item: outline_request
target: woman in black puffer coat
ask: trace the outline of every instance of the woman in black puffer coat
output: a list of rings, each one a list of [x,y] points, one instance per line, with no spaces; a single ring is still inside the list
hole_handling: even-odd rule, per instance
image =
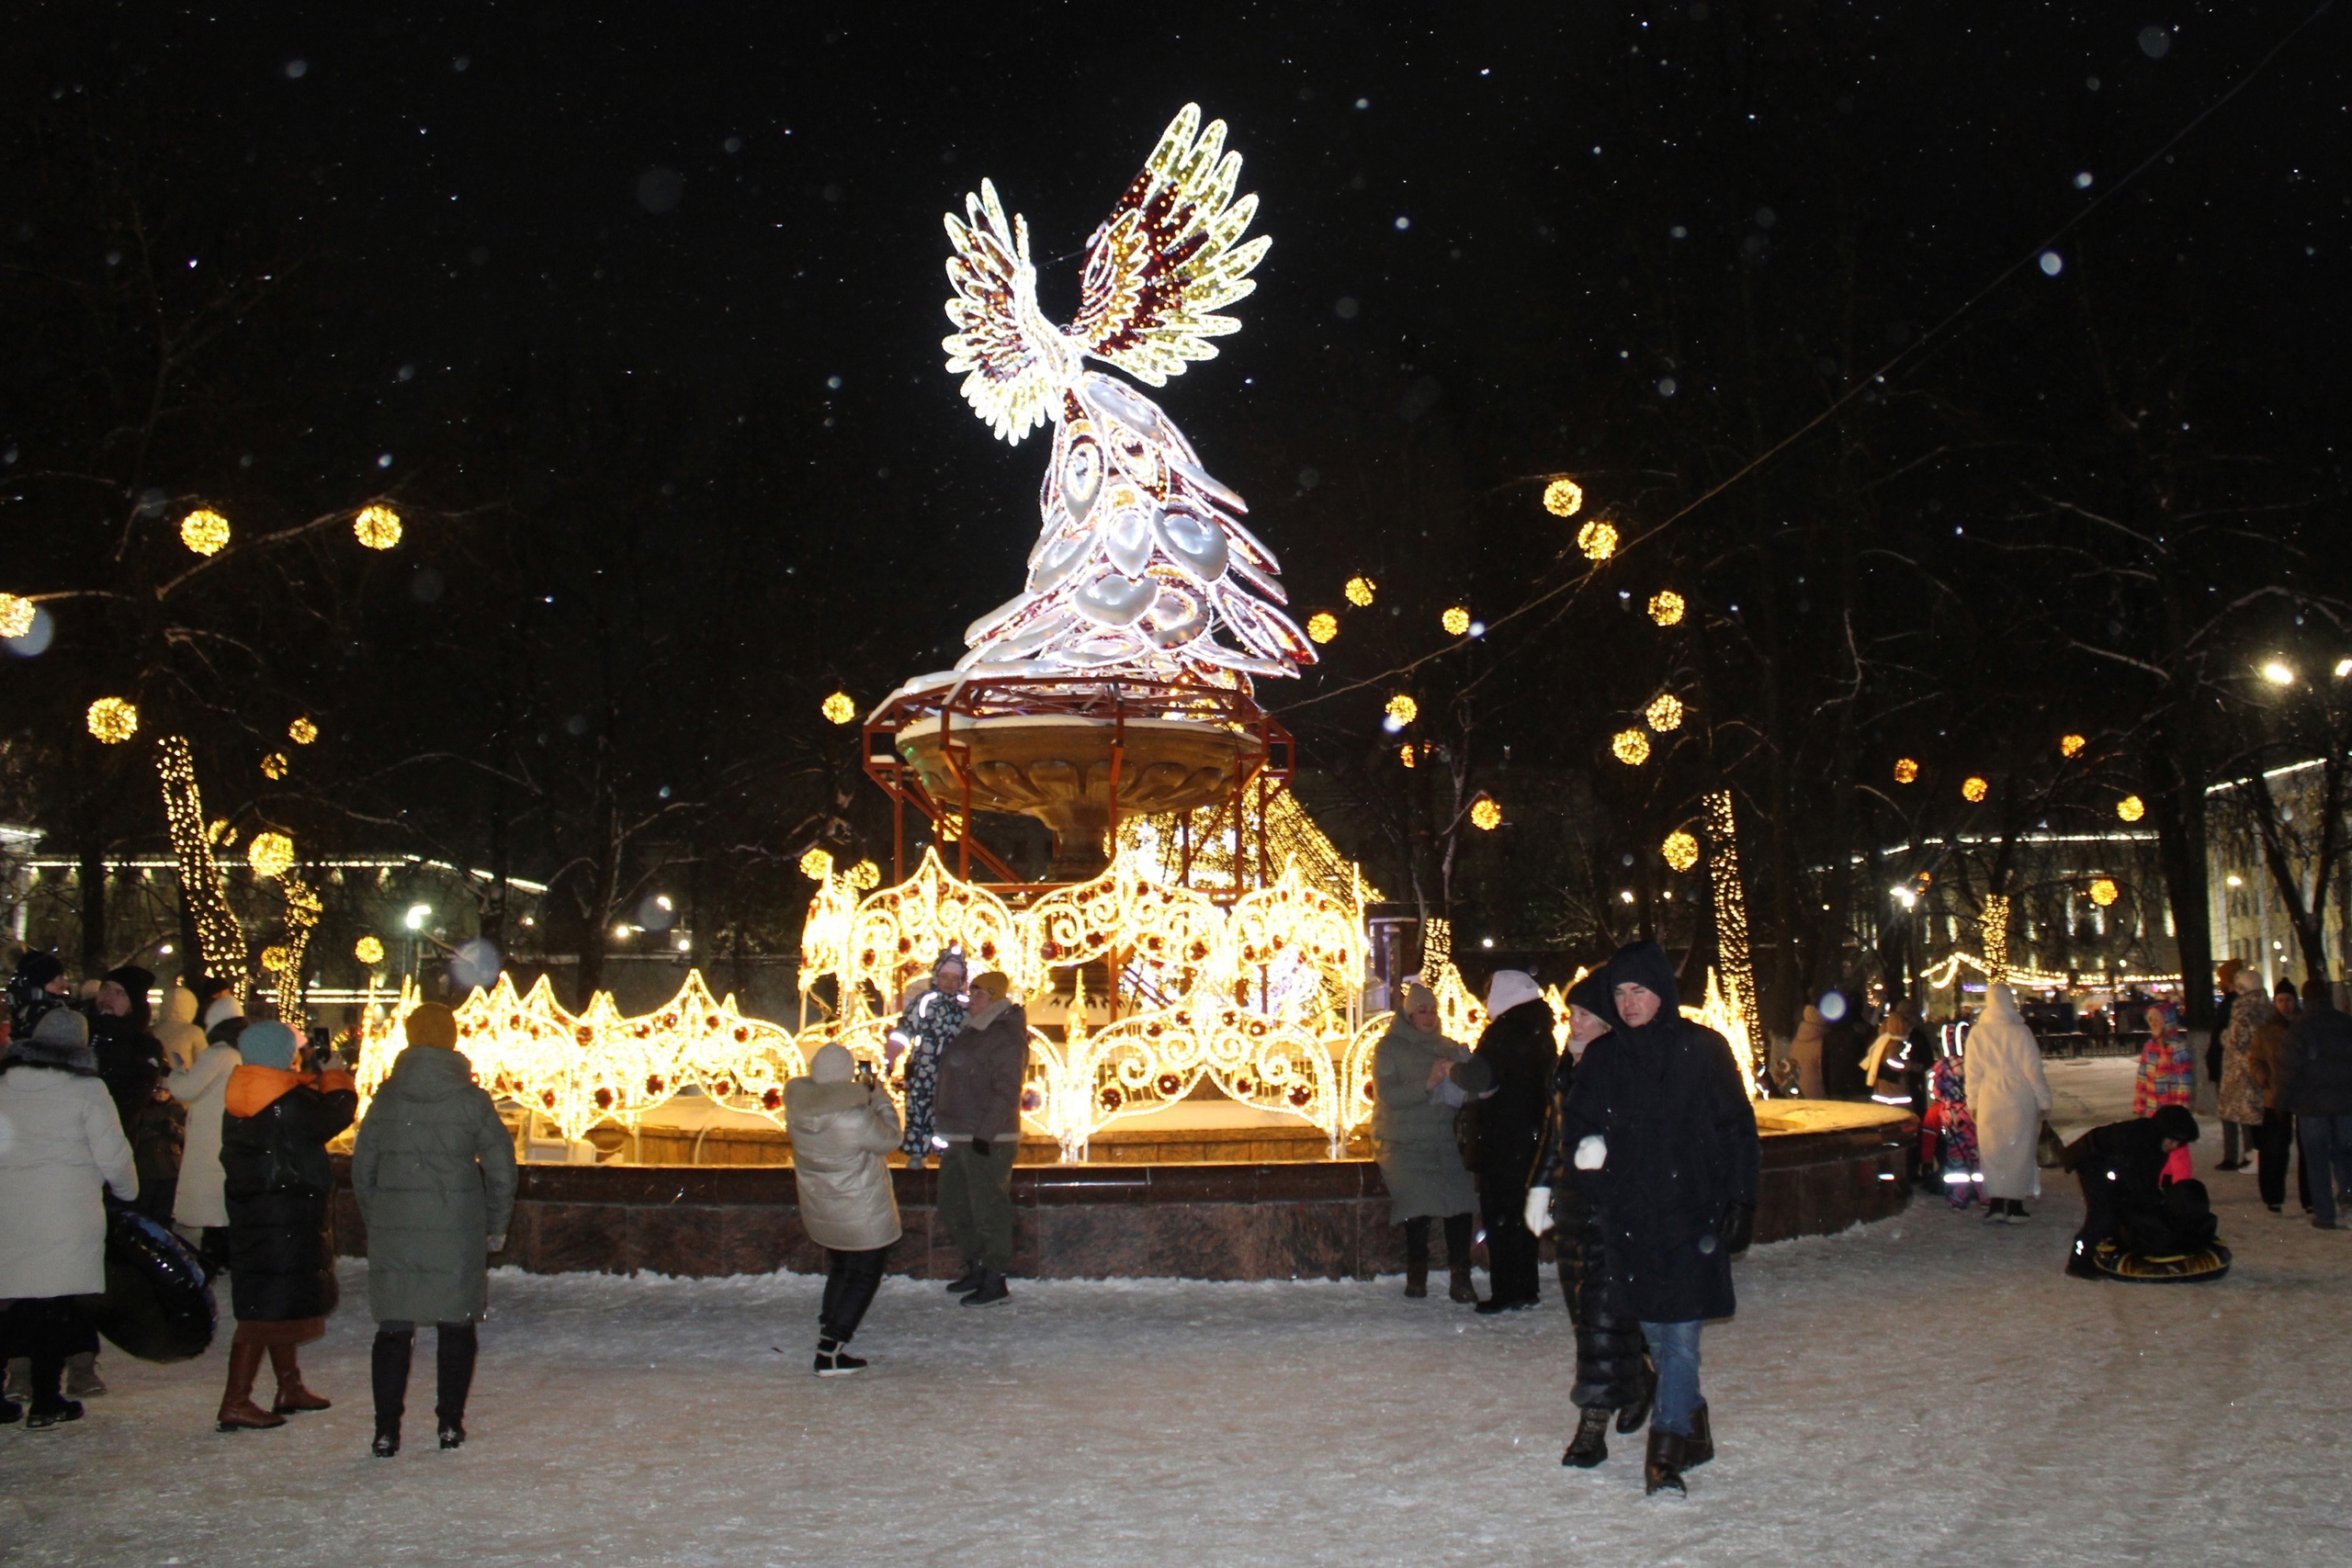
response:
[[[1638,1431],[1646,1421],[1656,1383],[1640,1324],[1612,1295],[1598,1209],[1584,1201],[1569,1155],[1558,1137],[1559,1113],[1574,1085],[1577,1065],[1589,1044],[1609,1033],[1610,1009],[1601,976],[1591,974],[1569,989],[1569,1053],[1561,1057],[1554,1077],[1554,1111],[1530,1190],[1528,1221],[1531,1231],[1553,1227],[1564,1298],[1576,1331],[1576,1376],[1569,1398],[1580,1413],[1577,1434],[1564,1453],[1562,1463],[1579,1468],[1593,1468],[1607,1459],[1606,1433],[1613,1412],[1620,1433]]]

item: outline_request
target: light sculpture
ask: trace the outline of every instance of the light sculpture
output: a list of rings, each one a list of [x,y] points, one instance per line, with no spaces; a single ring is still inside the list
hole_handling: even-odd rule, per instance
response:
[[[379,937],[371,933],[360,936],[354,944],[353,954],[355,959],[363,965],[374,966],[382,963],[386,955],[386,949]]]
[[[1442,626],[1449,635],[1461,636],[1467,632],[1471,624],[1471,614],[1465,606],[1454,605],[1442,612],[1441,618]]]
[[[2101,877],[2094,880],[2089,886],[2088,896],[2095,905],[2102,908],[2113,906],[2120,898],[2120,887],[2112,878]]]
[[[1406,694],[1395,694],[1387,700],[1385,709],[1387,716],[1403,725],[1409,725],[1417,720],[1419,709],[1417,700]]]
[[[402,525],[398,514],[389,506],[375,504],[364,508],[355,516],[354,535],[359,544],[371,550],[386,551],[397,547],[402,536]]]
[[[1277,559],[1238,520],[1247,508],[1238,495],[1209,475],[1182,433],[1158,406],[1125,383],[1083,367],[1088,356],[1116,367],[1155,389],[1216,352],[1211,339],[1238,331],[1238,321],[1216,311],[1254,292],[1249,276],[1272,241],[1241,239],[1256,211],[1255,197],[1234,197],[1241,159],[1223,151],[1227,127],[1186,105],[1089,243],[1075,321],[1059,328],[1040,313],[1025,219],[1007,217],[990,181],[967,198],[965,218],[947,215],[950,334],[942,344],[971,409],[1009,444],[1050,421],[1056,433],[1041,502],[1042,526],[1023,592],[971,625],[958,674],[1128,676],[1242,687],[1252,677],[1291,675],[1316,658],[1307,636],[1283,614]]]
[[[35,625],[38,608],[31,600],[13,593],[0,592],[0,638],[19,638],[29,633]]]
[[[256,874],[266,878],[277,878],[291,867],[295,860],[295,845],[289,836],[275,830],[266,830],[255,835],[248,841],[247,855],[248,864]]]
[[[821,716],[828,721],[838,726],[850,724],[856,716],[856,707],[854,699],[845,693],[837,691],[825,698],[820,705]]]
[[[1648,603],[1647,613],[1654,623],[1662,627],[1670,627],[1679,624],[1684,617],[1686,606],[1683,597],[1673,590],[1663,590],[1652,596]]]
[[[1662,857],[1670,869],[1678,873],[1687,873],[1696,865],[1699,858],[1699,846],[1696,838],[1687,830],[1678,829],[1667,835],[1661,845]]]
[[[1898,784],[1909,784],[1917,781],[1920,773],[1920,764],[1915,760],[1907,757],[1899,759],[1893,764],[1892,776]]]
[[[1684,708],[1679,699],[1669,693],[1659,694],[1646,708],[1645,717],[1652,729],[1660,733],[1669,732],[1679,728],[1683,721]]]
[[[2069,733],[2063,736],[2059,742],[2059,749],[2063,757],[2069,759],[2075,758],[2086,749],[2087,738],[2076,733]]]
[[[316,724],[307,716],[299,716],[288,724],[288,736],[295,744],[306,746],[311,744],[318,739],[320,732]]]
[[[182,521],[179,532],[184,547],[200,557],[209,557],[218,553],[230,541],[232,531],[228,520],[220,513],[209,509],[198,509],[189,513]]]
[[[137,707],[126,699],[114,696],[103,696],[91,703],[85,713],[85,725],[89,734],[103,744],[119,744],[129,741],[138,730],[139,716]]]
[[[1611,742],[1611,751],[1618,761],[1631,766],[1637,766],[1648,761],[1651,750],[1650,741],[1646,734],[1638,729],[1627,729],[1615,734]]]
[[[1318,644],[1328,644],[1335,639],[1339,633],[1339,623],[1336,616],[1328,611],[1316,613],[1309,617],[1306,629],[1310,639]]]
[[[2127,795],[2117,802],[2116,810],[2119,818],[2127,823],[2136,822],[2142,819],[2145,812],[2144,801],[2137,795]]]
[[[1607,561],[1614,553],[1619,541],[1618,530],[1610,523],[1595,520],[1583,525],[1578,530],[1576,540],[1578,549],[1589,559],[1597,563]]]
[[[1368,576],[1358,575],[1348,580],[1343,590],[1344,595],[1351,604],[1360,608],[1371,606],[1374,603],[1376,592],[1376,583]]]
[[[1584,496],[1581,487],[1574,480],[1560,477],[1547,483],[1542,494],[1542,502],[1545,510],[1553,515],[1563,518],[1573,516],[1582,507]]]
[[[1989,792],[1989,782],[1983,777],[1973,775],[1963,780],[1961,788],[1961,793],[1964,800],[1972,804],[1980,803],[1987,798]]]
[[[1504,820],[1504,814],[1498,804],[1490,797],[1481,795],[1470,807],[1469,817],[1472,825],[1480,830],[1490,831],[1499,828]]]

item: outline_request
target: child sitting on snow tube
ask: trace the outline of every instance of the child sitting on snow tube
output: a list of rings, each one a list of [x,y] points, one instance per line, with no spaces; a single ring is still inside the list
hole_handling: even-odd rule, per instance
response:
[[[2220,1278],[2228,1269],[2231,1254],[2215,1241],[2217,1226],[2204,1186],[2196,1180],[2165,1181],[2164,1171],[2173,1155],[2199,1140],[2199,1129],[2188,1108],[2167,1104],[2149,1117],[2098,1127],[2068,1145],[2063,1164],[2076,1175],[2084,1192],[2087,1215],[2075,1239],[2065,1270],[2074,1277],[2149,1282],[2197,1281]]]

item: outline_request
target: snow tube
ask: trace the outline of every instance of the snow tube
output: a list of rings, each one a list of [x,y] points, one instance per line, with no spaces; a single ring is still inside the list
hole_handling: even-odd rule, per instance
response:
[[[199,1262],[191,1249],[166,1228],[134,1210],[110,1209],[105,1249],[107,1288],[90,1314],[94,1327],[123,1351],[139,1359],[164,1363],[192,1359],[209,1348],[217,1325],[217,1307]]]
[[[2132,1283],[2206,1282],[2222,1278],[2230,1270],[2232,1252],[2218,1242],[2190,1253],[2162,1255],[2127,1251],[2111,1239],[2099,1242],[2093,1250],[2091,1263],[2102,1276]]]

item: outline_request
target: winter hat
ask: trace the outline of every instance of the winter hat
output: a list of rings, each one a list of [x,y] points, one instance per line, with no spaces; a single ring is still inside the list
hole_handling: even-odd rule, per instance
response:
[[[1542,991],[1529,975],[1516,970],[1497,970],[1490,980],[1485,1005],[1489,1019],[1498,1018],[1514,1009],[1530,1001],[1542,1000]]]
[[[943,949],[935,958],[932,966],[932,973],[934,976],[944,968],[952,967],[968,975],[968,965],[965,956],[961,952],[952,948]]]
[[[458,1032],[454,1012],[446,1005],[435,1002],[424,1002],[418,1005],[407,1015],[403,1024],[404,1040],[408,1045],[454,1050],[458,1044]]]
[[[825,1084],[846,1083],[854,1077],[854,1060],[852,1053],[839,1043],[828,1043],[819,1049],[812,1059],[809,1075],[814,1081]]]
[[[233,1047],[237,1045],[244,1031],[249,1025],[248,1021],[240,1016],[232,1016],[220,1020],[206,1032],[207,1044],[224,1044]]]
[[[1617,1029],[1625,1027],[1617,1013],[1614,999],[1617,987],[1626,984],[1638,985],[1659,997],[1662,1005],[1657,1017],[1644,1030],[1654,1028],[1659,1023],[1679,1020],[1679,989],[1674,964],[1662,947],[1654,942],[1641,942],[1622,948],[1601,973],[1611,1001],[1606,1016]]]
[[[2241,997],[2258,998],[2263,994],[2264,986],[2261,975],[2248,967],[2242,967],[2232,977],[2233,987]]]
[[[1404,1014],[1408,1014],[1422,1005],[1435,1007],[1436,1001],[1433,993],[1425,986],[1416,981],[1407,983],[1404,987],[1397,1011]]]
[[[2200,1129],[2189,1108],[2179,1105],[2167,1105],[2159,1108],[2153,1118],[2161,1137],[2178,1141],[2185,1144],[2194,1144],[2199,1140]]]
[[[293,1065],[297,1043],[294,1033],[283,1023],[273,1021],[251,1022],[235,1043],[246,1065],[289,1070]]]
[[[42,1015],[28,1038],[12,1043],[6,1053],[7,1063],[55,1067],[79,1074],[95,1075],[96,1071],[96,1056],[88,1045],[88,1025],[79,1013],[61,1007]]]
[[[1592,972],[1578,980],[1570,987],[1566,999],[1570,1007],[1582,1009],[1606,1023],[1613,1015],[1609,993],[1602,972]]]
[[[243,1019],[242,1004],[232,992],[220,994],[206,1006],[202,1013],[202,1023],[208,1032],[226,1019]]]
[[[43,990],[52,980],[66,973],[63,964],[55,955],[44,951],[28,951],[21,960],[16,978],[19,987],[28,992]]]
[[[1010,978],[1001,972],[991,970],[974,977],[969,982],[974,990],[986,990],[997,1000],[1001,1001],[1011,997]]]
[[[152,1023],[153,1012],[150,998],[155,978],[152,971],[134,965],[126,964],[108,971],[104,977],[106,982],[115,984],[124,990],[130,1003],[130,1018],[137,1028],[144,1030]]]

